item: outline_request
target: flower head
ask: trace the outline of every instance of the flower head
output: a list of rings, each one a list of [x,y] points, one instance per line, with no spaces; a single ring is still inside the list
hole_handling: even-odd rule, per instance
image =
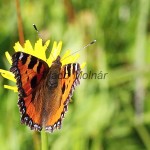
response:
[[[42,42],[42,39],[39,39],[35,44],[34,49],[32,46],[29,40],[26,41],[23,48],[19,43],[20,42],[15,43],[15,44],[14,48],[15,52],[21,51],[34,56],[47,62],[48,66],[51,66],[52,63],[57,57],[60,53],[62,46],[62,42],[60,41],[59,43],[55,42],[54,41],[53,46],[50,54],[47,59],[46,56],[46,51],[48,47],[49,43],[50,45],[50,40],[46,41],[46,42],[43,46]],[[75,62],[79,57],[79,54],[71,55],[71,51],[69,50],[68,49],[62,57],[61,60],[62,65]],[[14,74],[9,71],[3,70],[4,69],[0,69],[0,72],[3,77],[14,82],[16,82],[16,79],[14,78]],[[4,85],[4,89],[5,88],[15,91],[13,92],[18,92],[17,88],[16,86]],[[7,50],[5,53],[7,59],[11,66],[12,63],[11,56]],[[84,62],[81,66],[82,69],[85,65],[85,63]]]

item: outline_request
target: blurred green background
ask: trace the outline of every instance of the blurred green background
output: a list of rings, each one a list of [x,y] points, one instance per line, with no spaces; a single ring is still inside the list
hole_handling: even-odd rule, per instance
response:
[[[78,63],[86,62],[87,64],[83,72],[97,72],[108,73],[105,79],[81,79],[81,85],[76,88],[72,101],[69,106],[69,110],[66,115],[63,121],[62,129],[48,135],[48,149],[55,150],[146,150],[150,150],[150,59],[150,0],[97,0],[93,1],[89,0],[71,0],[42,0],[20,0],[20,8],[24,34],[24,39],[29,40],[34,44],[38,38],[37,32],[33,29],[32,24],[36,24],[44,40],[51,39],[50,49],[54,40],[58,41],[63,40],[62,56],[66,49],[71,49],[73,53],[96,38],[97,43],[79,52],[80,56]],[[20,125],[20,116],[17,104],[17,93],[8,90],[3,88],[3,84],[13,84],[9,81],[0,76],[0,150],[27,150],[29,149],[40,150],[41,141],[40,140],[40,134],[32,131],[24,125]],[[10,66],[5,57],[5,51],[9,51],[13,55],[13,46],[19,39],[17,16],[17,10],[16,1],[4,0],[0,0],[0,48],[0,68],[9,70]]]

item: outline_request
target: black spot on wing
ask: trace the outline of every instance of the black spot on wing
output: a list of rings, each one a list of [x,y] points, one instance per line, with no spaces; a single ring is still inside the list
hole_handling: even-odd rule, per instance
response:
[[[62,77],[65,78],[66,70],[66,66],[63,68],[64,72],[64,73]]]
[[[21,52],[16,52],[12,57],[13,62],[16,63],[14,62],[18,63],[18,60],[22,60],[21,61],[23,65],[25,64],[27,59],[29,55]]]
[[[37,67],[37,73],[40,73],[40,70],[42,66],[42,62],[40,60],[39,63]]]
[[[64,82],[62,89],[62,94],[64,94],[65,90],[65,84]]]
[[[32,55],[31,60],[28,66],[29,69],[32,69],[37,62],[37,58],[33,56]]]
[[[25,64],[29,55],[28,54],[24,54],[23,52],[23,56],[21,60],[23,65]]]
[[[68,64],[67,67],[67,71],[69,78],[71,74],[71,64]]]
[[[35,88],[37,84],[37,76],[34,76],[31,80],[31,88]]]
[[[15,59],[19,59],[19,57],[21,53],[19,52],[15,53],[12,57],[13,61]]]
[[[74,74],[76,70],[76,65],[78,65],[74,63],[73,66],[73,74]]]

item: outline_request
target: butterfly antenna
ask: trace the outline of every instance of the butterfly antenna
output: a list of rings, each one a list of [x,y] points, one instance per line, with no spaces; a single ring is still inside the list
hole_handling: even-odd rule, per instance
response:
[[[78,52],[85,49],[95,43],[96,43],[96,40],[93,40],[93,41],[81,48],[73,53],[72,53],[63,59],[63,60],[66,59],[66,58],[71,56],[72,55],[73,55]]]
[[[44,41],[38,29],[37,28],[37,27],[34,23],[33,26],[37,33],[40,39],[41,37],[42,40],[43,41]],[[47,47],[48,49],[48,45],[46,45]],[[43,42],[41,43],[45,44]],[[55,57],[53,56],[52,56],[53,58]]]
[[[41,35],[35,24],[33,24],[33,26],[37,33],[40,39],[41,38],[43,40]]]

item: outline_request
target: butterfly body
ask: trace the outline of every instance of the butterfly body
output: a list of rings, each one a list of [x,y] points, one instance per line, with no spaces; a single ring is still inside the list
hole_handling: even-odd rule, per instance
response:
[[[12,66],[10,71],[14,73],[17,83],[18,88],[19,96],[18,104],[20,109],[21,115],[21,122],[27,125],[34,130],[41,131],[43,127],[46,131],[51,132],[56,128],[60,129],[61,127],[62,120],[66,111],[67,111],[68,104],[72,95],[72,93],[75,87],[79,82],[78,76],[80,72],[80,65],[77,63],[68,64],[63,66],[62,65],[60,56],[57,57],[55,61],[53,61],[51,66],[49,67],[46,62],[31,55],[21,52],[16,52],[12,57]]]

